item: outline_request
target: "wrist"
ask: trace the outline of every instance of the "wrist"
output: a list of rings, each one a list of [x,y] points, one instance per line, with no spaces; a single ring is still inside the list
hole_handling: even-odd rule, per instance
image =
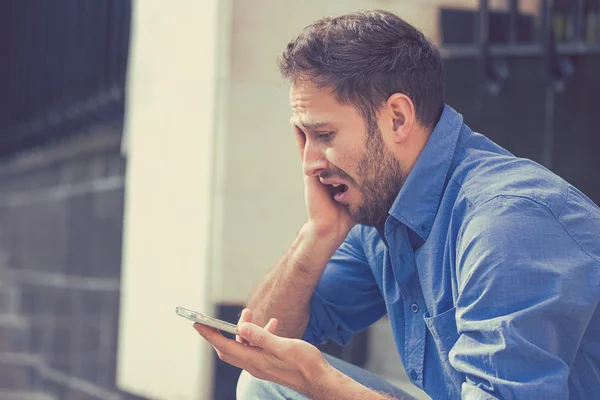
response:
[[[290,255],[290,260],[297,270],[313,273],[318,271],[322,272],[325,267],[330,260],[334,253],[341,244],[335,237],[320,235],[310,223],[306,223],[301,229],[295,243],[292,247]]]
[[[342,244],[347,234],[345,231],[343,235],[336,229],[320,225],[312,221],[308,221],[302,226],[300,233],[306,243],[320,250],[329,251],[332,253]]]

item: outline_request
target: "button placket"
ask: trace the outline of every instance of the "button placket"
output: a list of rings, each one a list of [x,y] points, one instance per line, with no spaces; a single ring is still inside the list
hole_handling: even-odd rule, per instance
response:
[[[423,300],[414,254],[408,235],[406,226],[399,223],[396,227],[389,226],[385,233],[389,240],[389,247],[395,278],[404,302],[405,323],[404,352],[405,369],[411,378],[413,384],[422,389],[423,383],[424,348],[425,344],[425,323],[422,317],[423,313],[419,305]]]

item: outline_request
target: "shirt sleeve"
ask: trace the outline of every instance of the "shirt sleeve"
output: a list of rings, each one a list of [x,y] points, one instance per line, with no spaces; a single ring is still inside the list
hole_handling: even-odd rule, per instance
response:
[[[303,339],[314,344],[321,344],[330,339],[341,345],[345,345],[350,339],[353,333],[359,332],[378,320],[386,313],[385,303],[365,256],[361,238],[360,226],[355,226],[327,265],[311,299],[311,316]]]
[[[581,340],[594,311],[597,300],[589,280],[598,267],[591,257],[577,244],[550,210],[534,201],[523,198],[499,197],[485,204],[466,224],[459,241],[456,261],[458,289],[456,312],[458,339],[449,354],[451,365],[467,379],[462,385],[462,398],[469,399],[569,399],[568,383],[569,369],[576,356]]]

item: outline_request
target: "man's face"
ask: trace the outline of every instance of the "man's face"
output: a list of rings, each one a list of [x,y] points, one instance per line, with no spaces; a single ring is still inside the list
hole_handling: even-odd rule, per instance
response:
[[[355,107],[338,103],[330,89],[325,88],[321,89],[310,82],[304,81],[291,87],[290,100],[293,115],[291,122],[304,133],[306,140],[303,162],[304,174],[311,176],[319,176],[321,182],[327,185],[340,185],[330,190],[334,199],[345,206],[353,219],[358,223],[375,226],[384,223],[389,211],[406,177],[401,164],[387,148],[382,138],[376,121],[367,124]]]

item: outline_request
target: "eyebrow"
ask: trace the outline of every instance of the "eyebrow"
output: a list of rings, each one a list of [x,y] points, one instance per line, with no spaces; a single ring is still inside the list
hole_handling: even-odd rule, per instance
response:
[[[301,123],[302,127],[309,130],[314,131],[325,126],[330,124],[330,122],[324,122],[313,122]],[[299,127],[298,124],[294,124]]]

